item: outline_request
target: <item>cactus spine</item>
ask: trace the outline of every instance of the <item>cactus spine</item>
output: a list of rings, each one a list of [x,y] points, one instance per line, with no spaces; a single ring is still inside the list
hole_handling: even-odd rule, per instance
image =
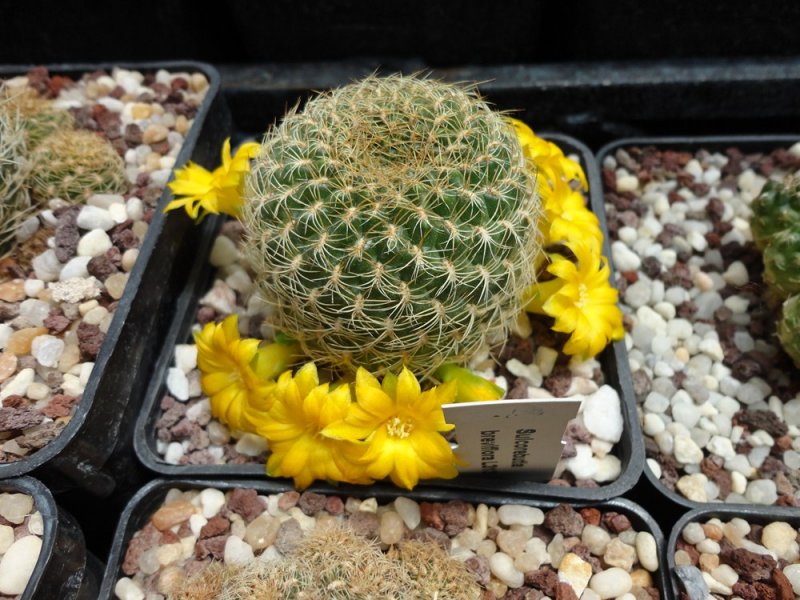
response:
[[[18,226],[27,215],[31,207],[29,194],[25,183],[28,171],[26,136],[23,122],[15,111],[6,110],[4,104],[0,103],[0,257],[9,251]]]
[[[784,350],[792,359],[797,367],[800,368],[800,295],[794,295],[783,303],[781,320],[779,321],[777,331],[778,336]]]
[[[311,99],[302,112],[291,112],[279,126],[265,136],[262,149],[248,177],[243,215],[249,256],[265,299],[274,304],[275,325],[298,341],[310,357],[351,372],[359,365],[380,373],[406,365],[416,373],[428,374],[444,362],[464,362],[487,341],[502,339],[519,312],[521,292],[534,281],[534,258],[541,248],[537,225],[540,207],[534,180],[512,128],[471,90],[423,78],[396,76],[384,78],[372,77]]]
[[[84,201],[92,195],[98,193],[124,193],[128,187],[128,182],[123,161],[108,141],[91,132],[83,130],[66,130],[57,132],[44,139],[31,155],[33,170],[30,184],[35,198],[41,202],[57,197],[72,203]]]
[[[69,112],[55,107],[51,101],[38,95],[35,90],[28,88],[21,89],[7,89],[3,91],[5,110],[18,113],[23,123],[27,138],[26,140],[29,152],[34,149],[48,136],[58,131],[73,129],[74,120]]]
[[[772,237],[777,233],[796,223],[800,223],[800,181],[790,178],[783,182],[773,181],[766,182],[760,194],[751,204],[753,215],[750,221],[753,238],[757,246],[763,251]]]

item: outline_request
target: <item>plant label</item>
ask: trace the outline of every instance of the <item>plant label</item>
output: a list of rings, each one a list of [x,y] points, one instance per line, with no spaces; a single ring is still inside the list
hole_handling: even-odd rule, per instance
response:
[[[584,396],[575,397],[516,400],[505,400],[452,404],[446,404],[443,408],[447,422],[455,425],[454,449],[457,455],[467,463],[459,469],[463,473],[512,472],[523,473],[532,479],[545,481],[551,478],[560,458],[562,450],[562,436],[568,422],[576,416]]]

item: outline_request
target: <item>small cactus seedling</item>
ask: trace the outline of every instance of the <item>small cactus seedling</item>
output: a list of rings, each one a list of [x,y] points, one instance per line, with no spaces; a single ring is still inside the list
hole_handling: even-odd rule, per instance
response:
[[[16,112],[3,110],[4,106],[0,103],[0,257],[9,251],[18,226],[30,210],[30,199],[25,182],[27,177],[28,167],[25,130],[22,121]]]
[[[5,111],[18,113],[23,123],[26,132],[28,149],[32,151],[47,137],[55,132],[68,130],[73,128],[74,120],[69,112],[55,107],[51,101],[40,96],[35,90],[26,87],[21,89],[5,88],[0,93],[3,97],[2,103]]]
[[[763,252],[764,270],[764,278],[767,283],[783,300],[790,295],[800,292],[800,220],[792,226],[776,233],[771,236]]]
[[[778,324],[777,333],[784,350],[792,359],[796,367],[800,368],[800,295],[793,295],[783,303],[782,312],[782,316]]]
[[[759,249],[763,250],[774,235],[796,223],[800,223],[800,181],[792,178],[783,182],[773,181],[766,182],[759,196],[752,202],[751,207],[753,213],[750,223],[753,238]]]
[[[128,182],[123,161],[108,141],[91,132],[82,130],[66,130],[57,132],[44,139],[31,155],[33,169],[30,182],[33,194],[36,200],[43,202],[56,197],[74,203],[84,201],[95,193],[122,193],[128,190]]]
[[[394,76],[385,78],[371,77],[314,98],[302,112],[292,112],[266,137],[247,180],[243,220],[246,232],[246,248],[264,298],[274,305],[275,326],[299,342],[309,358],[351,372],[361,365],[377,374],[404,366],[424,376],[445,362],[463,363],[486,343],[502,340],[519,312],[522,293],[535,279],[534,264],[541,247],[537,226],[540,208],[534,178],[512,127],[471,90],[419,77]]]
[[[400,562],[414,582],[414,598],[436,598],[440,600],[480,600],[483,596],[482,590],[474,576],[467,568],[463,562],[450,557],[438,543],[432,541],[412,540],[404,540],[389,551],[390,558]]]

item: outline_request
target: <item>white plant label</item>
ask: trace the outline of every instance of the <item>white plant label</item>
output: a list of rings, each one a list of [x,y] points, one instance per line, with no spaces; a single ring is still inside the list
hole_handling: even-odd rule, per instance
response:
[[[455,453],[468,464],[458,469],[465,473],[515,472],[524,473],[530,479],[548,481],[552,476],[562,453],[562,437],[569,420],[576,417],[584,396],[520,400],[505,400],[452,404],[445,404],[443,408],[447,422],[455,425]]]

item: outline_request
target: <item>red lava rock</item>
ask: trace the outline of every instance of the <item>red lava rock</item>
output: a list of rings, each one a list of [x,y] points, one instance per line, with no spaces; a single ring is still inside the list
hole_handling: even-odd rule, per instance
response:
[[[762,581],[758,581],[753,584],[759,600],[777,600],[777,593],[775,588],[770,584],[766,582]]]
[[[175,440],[181,440],[188,439],[194,432],[198,426],[188,419],[184,417],[174,426],[170,430]]]
[[[25,408],[30,407],[31,401],[27,398],[23,396],[17,395],[13,395],[6,397],[3,401],[3,407],[12,408]]]
[[[224,517],[217,515],[208,520],[208,522],[200,529],[199,539],[213,538],[224,534],[228,532],[230,528],[230,521]]]
[[[527,399],[529,395],[528,390],[528,383],[526,379],[522,378],[517,378],[509,390],[506,395],[506,399]]]
[[[426,502],[420,502],[420,509],[422,521],[427,525],[441,531],[444,529],[444,522],[440,514],[442,504],[437,502],[432,503]]]
[[[448,536],[453,537],[468,527],[469,506],[466,502],[459,500],[454,500],[448,502],[441,507],[439,513],[445,524],[444,531]]]
[[[553,370],[550,375],[543,379],[543,385],[554,397],[564,397],[566,394],[572,382],[572,373],[568,367],[561,365],[557,365]]]
[[[511,334],[508,338],[499,355],[500,362],[504,364],[509,360],[516,359],[525,364],[532,364],[534,357],[534,350],[532,342],[530,338],[523,338]]]
[[[176,543],[180,541],[179,536],[174,532],[169,529],[161,532],[161,536],[159,540],[159,544],[162,545]]]
[[[62,333],[68,329],[71,324],[71,320],[60,314],[52,314],[43,320],[43,324],[51,333],[56,334]]]
[[[350,528],[359,535],[371,538],[377,538],[380,526],[379,518],[375,513],[363,511],[357,511],[353,513],[348,521]]]
[[[747,583],[740,579],[732,586],[732,590],[735,595],[740,597],[744,600],[758,600],[758,593],[755,587],[751,584]]]
[[[699,558],[700,554],[693,545],[688,543],[681,539],[676,542],[676,549],[685,551],[688,554],[692,564],[696,566],[699,562]]]
[[[412,531],[409,537],[419,541],[438,544],[445,551],[449,552],[451,547],[451,539],[443,532],[431,527],[427,527],[421,530]]]
[[[304,538],[304,534],[298,522],[293,519],[289,519],[281,524],[278,530],[274,544],[275,548],[283,554],[287,554],[293,551],[302,540]]]
[[[565,582],[559,582],[556,588],[556,600],[578,600],[578,596],[576,595],[574,590],[570,584]]]
[[[488,585],[491,577],[491,573],[488,560],[486,557],[479,555],[469,557],[465,562],[465,566],[473,575],[477,583],[483,586]]]
[[[109,276],[118,272],[117,266],[104,254],[102,255],[91,258],[87,265],[88,272],[102,282],[104,282]]]
[[[762,429],[774,437],[785,436],[788,432],[788,426],[774,413],[770,410],[751,410],[745,409],[737,412],[734,416],[734,422],[743,425],[747,425],[751,432]]]
[[[131,229],[124,229],[116,233],[111,236],[112,242],[116,247],[122,251],[139,247],[139,238],[133,232]]]
[[[246,489],[236,488],[231,492],[227,502],[227,509],[237,513],[249,521],[252,520],[264,512],[266,506],[262,498],[260,498],[254,489]]]
[[[344,503],[340,497],[336,496],[328,496],[326,500],[325,510],[331,515],[336,516],[342,514],[344,511]]]
[[[196,545],[195,550],[195,558],[199,559],[203,559],[210,556],[215,559],[220,560],[224,558],[224,550],[226,542],[228,536],[224,535],[199,540]]]
[[[776,568],[772,574],[772,578],[777,594],[777,600],[794,600],[795,598],[793,588],[790,582],[780,569]]]
[[[71,412],[72,408],[79,399],[76,397],[60,394],[57,395],[53,396],[49,403],[42,409],[42,413],[46,416],[51,418],[55,418],[68,416]]]
[[[549,597],[554,598],[556,593],[556,589],[559,582],[557,572],[548,566],[543,566],[535,571],[528,572],[524,574],[524,584],[540,590]]]
[[[77,251],[77,247],[80,240],[80,232],[76,222],[80,207],[71,207],[60,214],[58,223],[55,228],[54,237],[55,244],[54,251],[59,261],[65,263],[75,256]]]
[[[24,429],[38,425],[44,418],[43,413],[26,408],[8,408],[4,407],[0,409],[0,431],[10,431]]]
[[[96,359],[102,345],[105,335],[100,329],[99,326],[81,321],[78,326],[77,330],[78,342],[80,351],[83,359],[92,360]]]
[[[631,523],[627,516],[614,512],[608,512],[603,517],[606,527],[613,533],[620,533],[631,528]]]
[[[584,521],[580,514],[567,504],[560,504],[547,512],[545,516],[544,525],[555,533],[562,533],[565,537],[576,536],[580,536],[584,526]]]
[[[315,515],[325,508],[327,502],[327,498],[324,495],[307,491],[301,494],[298,501],[298,505],[303,513],[309,516]]]
[[[19,446],[30,450],[40,449],[46,445],[59,434],[66,425],[62,420],[41,425],[34,431],[16,438],[16,441]]]
[[[721,561],[730,565],[746,581],[753,582],[767,580],[771,577],[772,572],[776,567],[777,563],[771,556],[758,554],[750,551],[744,548],[734,548],[729,545],[723,545],[720,555]]]
[[[280,510],[287,511],[291,508],[297,505],[300,495],[297,491],[292,490],[282,494],[278,502],[278,507]]]
[[[144,552],[159,544],[161,537],[161,532],[148,522],[141,530],[135,533],[128,545],[122,566],[122,570],[126,575],[131,576],[138,572],[139,568],[139,559]]]
[[[598,509],[594,508],[587,507],[580,510],[580,514],[585,524],[590,525],[599,526],[601,519],[601,513]]]
[[[130,147],[134,147],[138,146],[142,144],[143,137],[143,133],[141,129],[138,125],[132,123],[127,125],[126,125],[123,136],[125,140]]]

